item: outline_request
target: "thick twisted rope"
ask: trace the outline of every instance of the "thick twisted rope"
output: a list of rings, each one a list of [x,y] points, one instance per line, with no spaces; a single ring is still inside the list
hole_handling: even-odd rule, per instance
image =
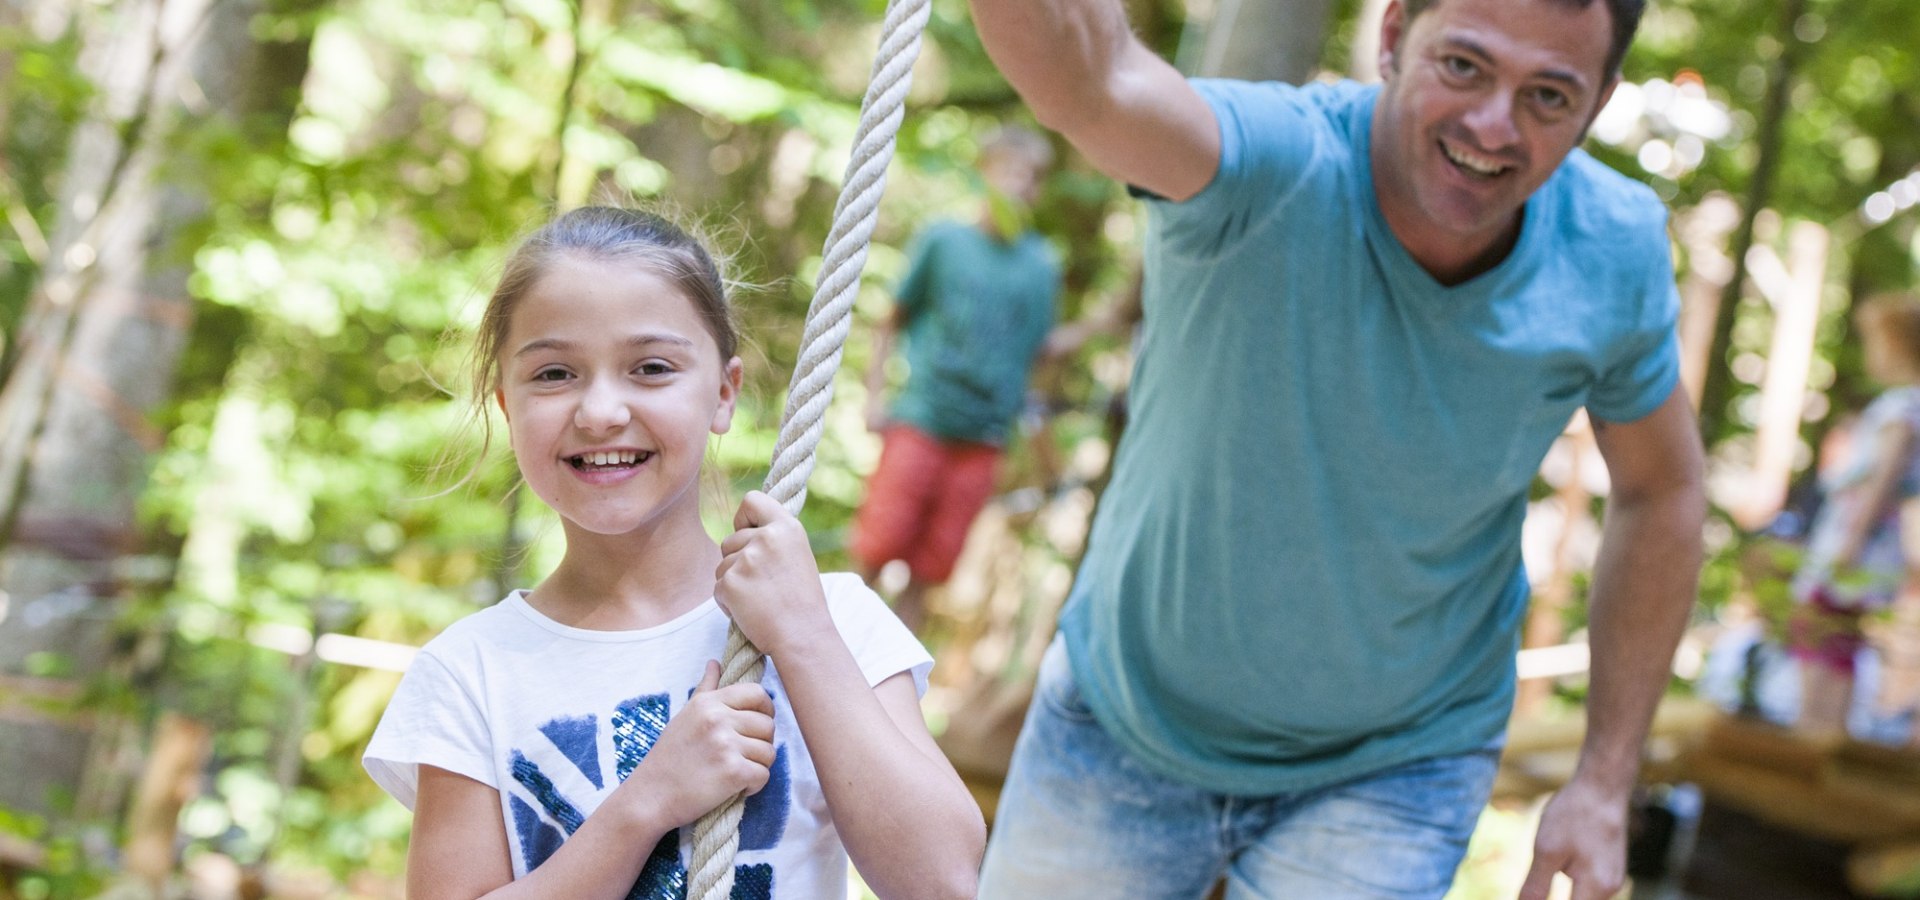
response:
[[[929,0],[889,0],[870,82],[863,101],[853,149],[825,245],[823,263],[809,311],[765,490],[794,514],[800,513],[841,356],[885,181],[921,41],[930,10]],[[728,900],[734,881],[734,861],[745,799],[741,794],[699,819],[694,826],[688,897],[692,900]],[[761,679],[764,658],[735,625],[730,628],[720,685]]]

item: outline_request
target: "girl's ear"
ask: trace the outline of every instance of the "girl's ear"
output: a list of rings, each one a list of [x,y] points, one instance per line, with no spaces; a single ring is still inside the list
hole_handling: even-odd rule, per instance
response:
[[[506,418],[510,425],[510,418],[504,398],[504,390],[501,388],[496,388],[494,392],[494,396],[498,405],[502,412],[504,418]]]
[[[723,379],[720,387],[719,400],[709,427],[713,434],[724,434],[729,431],[743,377],[743,365],[741,359],[737,355],[728,361],[723,368]]]

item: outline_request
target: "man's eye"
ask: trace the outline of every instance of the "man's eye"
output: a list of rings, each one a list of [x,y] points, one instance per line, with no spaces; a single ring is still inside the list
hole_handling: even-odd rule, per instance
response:
[[[1558,110],[1567,107],[1570,101],[1566,94],[1559,90],[1552,88],[1540,88],[1535,91],[1536,101],[1544,108],[1551,110]]]
[[[1477,66],[1471,61],[1459,56],[1448,56],[1443,59],[1443,64],[1448,74],[1462,78],[1469,77],[1477,72]]]

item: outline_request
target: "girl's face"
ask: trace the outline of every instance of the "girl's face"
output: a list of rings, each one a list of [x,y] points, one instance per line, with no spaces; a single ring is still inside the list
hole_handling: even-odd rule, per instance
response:
[[[1886,332],[1891,324],[1864,325],[1860,329],[1864,359],[1864,369],[1870,379],[1883,385],[1904,385],[1920,380],[1920,360],[1915,360],[1910,352],[1895,338]]]
[[[623,534],[683,517],[698,525],[698,476],[709,436],[729,429],[741,378],[740,359],[720,360],[716,344],[693,303],[674,283],[643,264],[562,258],[525,293],[512,315],[498,361],[501,380],[496,396],[507,418],[512,449],[527,485],[572,526],[597,534]]]

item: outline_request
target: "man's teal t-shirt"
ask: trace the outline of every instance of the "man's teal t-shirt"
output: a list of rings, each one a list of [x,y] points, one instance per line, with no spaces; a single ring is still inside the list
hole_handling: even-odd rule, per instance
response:
[[[1579,407],[1602,421],[1636,421],[1666,401],[1677,385],[1676,296],[1663,208],[1651,191],[1576,150],[1528,202],[1518,243],[1503,263],[1463,284],[1445,288],[1417,264],[1389,230],[1375,203],[1367,146],[1376,87],[1195,81],[1220,122],[1223,155],[1214,181],[1187,202],[1151,201],[1142,332],[1127,429],[1061,624],[1076,677],[1098,721],[1151,770],[1225,794],[1269,794],[1318,786],[1417,759],[1482,749],[1498,739],[1511,708],[1518,629],[1528,593],[1519,540],[1529,486],[1545,453]]]
[[[909,271],[896,296],[907,318],[904,330],[910,377],[891,408],[892,417],[943,439],[1001,445],[1023,402],[1033,361],[1055,318],[1055,301],[1060,288],[1060,270],[1045,239],[1030,231],[1012,242],[998,241],[977,227],[947,221],[928,227],[913,244]]]

